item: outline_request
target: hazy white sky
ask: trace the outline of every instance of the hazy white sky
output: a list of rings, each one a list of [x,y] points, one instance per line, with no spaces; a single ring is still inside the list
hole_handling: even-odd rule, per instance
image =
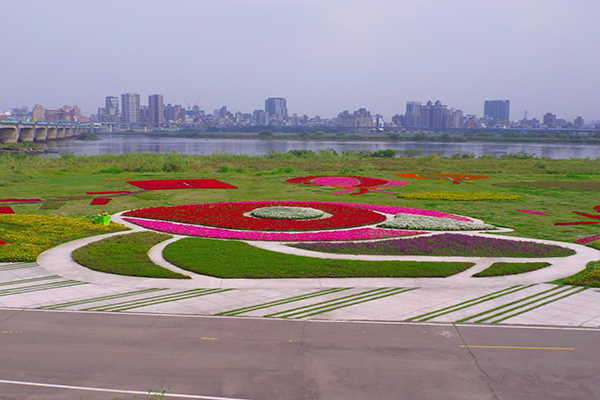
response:
[[[165,0],[114,0],[92,1],[70,0],[0,0],[0,37],[3,46],[0,58],[0,109],[38,103],[48,108],[77,103],[86,114],[95,113],[107,95],[135,92],[142,94],[142,104],[147,104],[147,94],[162,93],[166,102],[184,105],[184,98],[193,104],[201,94],[200,105],[209,112],[225,104],[232,111],[250,112],[263,107],[266,97],[287,97],[289,112],[330,117],[343,110],[364,107],[389,119],[394,113],[404,113],[406,101],[440,100],[446,104],[481,116],[485,99],[510,99],[512,120],[520,119],[524,110],[537,119],[549,111],[569,120],[581,114],[587,120],[600,118],[600,23],[600,0]]]

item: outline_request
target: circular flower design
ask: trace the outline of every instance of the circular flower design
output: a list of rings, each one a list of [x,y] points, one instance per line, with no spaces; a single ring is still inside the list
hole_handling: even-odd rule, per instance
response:
[[[317,209],[306,207],[270,206],[272,207],[264,207],[253,210],[250,213],[253,217],[269,219],[283,219],[302,220],[320,218],[326,214],[322,211]]]
[[[123,216],[145,218],[194,224],[222,228],[262,231],[305,231],[349,228],[380,223],[387,219],[384,215],[364,208],[344,204],[315,201],[258,201],[254,202],[239,202],[211,203],[165,207],[159,207],[140,209],[127,212]],[[255,218],[243,215],[258,208],[275,206],[292,207],[315,208],[332,215],[328,218],[305,220]]]

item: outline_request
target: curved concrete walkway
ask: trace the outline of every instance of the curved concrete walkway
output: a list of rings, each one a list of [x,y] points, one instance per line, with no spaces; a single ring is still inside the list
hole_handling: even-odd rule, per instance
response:
[[[334,259],[374,260],[451,261],[465,261],[477,263],[472,268],[447,278],[324,278],[302,279],[224,279],[196,274],[179,268],[167,262],[162,256],[162,250],[169,244],[184,237],[177,236],[152,248],[149,253],[150,258],[159,266],[188,275],[192,279],[187,280],[148,278],[121,276],[94,271],[77,264],[70,256],[75,249],[96,241],[112,236],[148,230],[124,221],[120,213],[113,216],[113,221],[121,223],[133,230],[86,238],[66,243],[42,253],[38,259],[39,265],[49,272],[71,279],[82,280],[87,282],[136,288],[163,287],[175,289],[206,288],[318,288],[341,287],[452,287],[500,287],[547,282],[572,275],[583,269],[588,262],[600,259],[600,251],[582,245],[560,242],[509,237],[501,238],[558,245],[574,249],[577,253],[572,256],[561,258],[546,258],[542,259],[455,257],[399,256],[366,256],[327,254],[298,249],[272,242],[246,242],[260,248],[295,255]],[[546,261],[553,265],[537,271],[516,275],[500,277],[472,278],[472,275],[486,268],[494,262],[537,262]],[[462,233],[474,236],[489,237],[491,235],[478,232]],[[441,234],[437,232],[429,235]]]

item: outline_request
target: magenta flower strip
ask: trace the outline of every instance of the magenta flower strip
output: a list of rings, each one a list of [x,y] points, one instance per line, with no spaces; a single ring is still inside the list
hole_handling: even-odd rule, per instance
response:
[[[549,216],[552,215],[544,212],[532,210],[520,209],[516,209],[516,211],[517,211],[530,214],[541,215]]]
[[[582,244],[586,244],[597,241],[600,241],[600,234],[595,234],[597,235],[594,235],[582,238],[575,241],[575,243]]]
[[[182,224],[164,221],[138,219],[136,218],[123,218],[124,220],[146,228],[175,234],[206,237],[224,239],[231,239],[261,241],[277,241],[281,242],[296,241],[342,241],[379,239],[421,234],[425,232],[389,229],[373,228],[362,228],[346,230],[311,232],[276,232],[254,231],[240,231],[225,229]]]
[[[452,219],[460,221],[473,221],[469,218],[463,217],[448,213],[431,210],[423,209],[411,208],[398,206],[376,205],[372,204],[368,204],[354,203],[345,202],[343,203],[336,203],[351,206],[365,208],[369,210],[390,214],[397,214],[402,213],[428,216],[442,218]]]

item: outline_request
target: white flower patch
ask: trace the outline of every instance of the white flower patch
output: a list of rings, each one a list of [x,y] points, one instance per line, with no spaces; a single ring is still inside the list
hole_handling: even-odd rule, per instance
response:
[[[325,212],[317,209],[305,207],[272,206],[274,207],[264,207],[253,210],[249,213],[254,217],[260,218],[281,219],[290,219],[294,220],[311,219],[322,218],[325,214]]]
[[[403,229],[437,231],[458,231],[481,230],[492,230],[497,229],[495,226],[481,222],[477,222],[459,221],[451,219],[433,217],[420,215],[406,214],[397,214],[394,219],[385,222],[377,226],[382,228]]]

